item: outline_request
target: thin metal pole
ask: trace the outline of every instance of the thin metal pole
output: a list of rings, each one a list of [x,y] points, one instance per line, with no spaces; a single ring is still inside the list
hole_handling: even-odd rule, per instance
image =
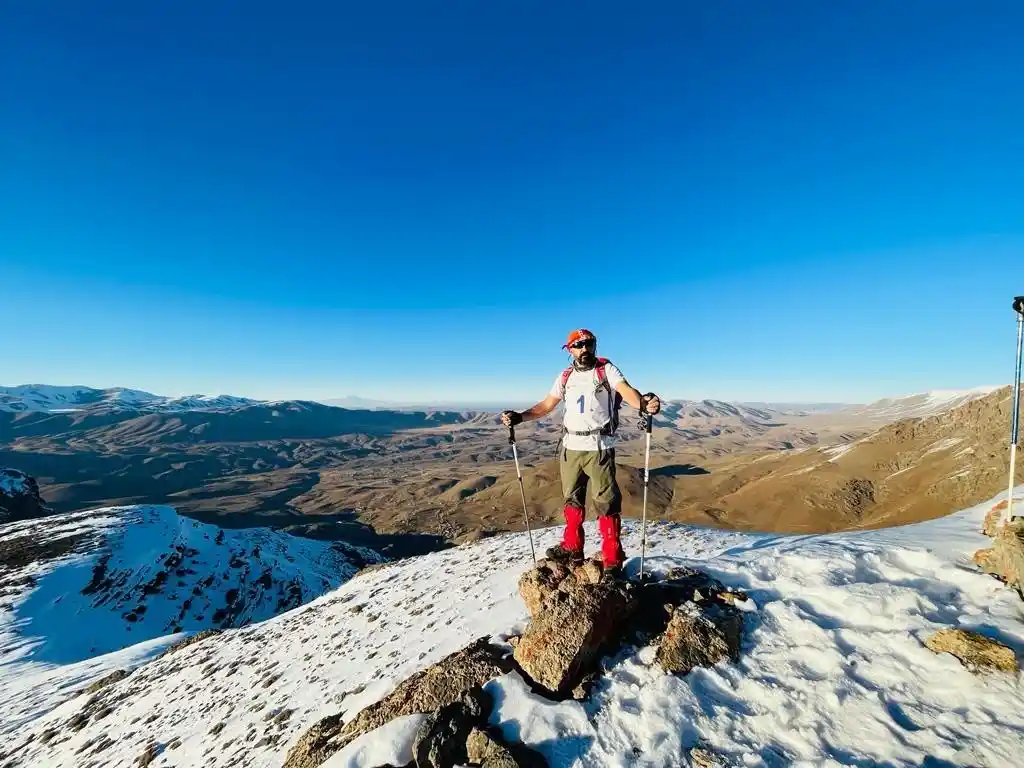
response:
[[[1013,307],[1018,314],[1018,327],[1016,361],[1014,385],[1011,403],[1012,420],[1011,425],[1010,468],[1006,520],[1013,522],[1013,496],[1015,485],[1016,454],[1019,437],[1020,403],[1020,394],[1022,367],[1022,348],[1024,348],[1024,296],[1015,298]]]
[[[653,425],[653,415],[646,415],[644,426],[646,435],[643,496],[642,515],[642,532],[641,559],[639,575],[639,583],[643,582],[645,563],[647,522],[646,515],[648,492],[651,437]]]
[[[531,556],[536,567],[536,557],[534,545],[532,538],[532,530],[528,513],[523,480],[519,464],[517,448],[515,440],[514,427],[509,427],[510,434],[509,439],[512,448],[523,507],[525,520],[530,544]]]

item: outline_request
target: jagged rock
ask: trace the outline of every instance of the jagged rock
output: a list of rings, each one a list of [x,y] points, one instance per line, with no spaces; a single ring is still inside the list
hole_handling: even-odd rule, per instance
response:
[[[514,650],[514,659],[534,682],[553,693],[565,694],[572,690],[591,669],[609,642],[620,634],[637,607],[633,587],[627,582],[605,582],[590,584],[567,576],[554,592],[550,593]]]
[[[46,507],[42,499],[35,479],[18,470],[9,468],[0,468],[0,524],[14,521],[33,519],[50,514],[51,510]]]
[[[554,593],[558,591],[566,592],[576,588],[578,584],[597,584],[603,579],[603,565],[600,561],[592,559],[585,560],[582,564],[574,566],[552,560],[543,559],[537,562],[536,567],[525,572],[520,579],[519,584],[520,594],[532,618],[541,612],[544,603]]]
[[[555,561],[542,559],[537,563],[536,567],[523,573],[519,582],[519,591],[531,617],[535,617],[541,611],[544,601],[557,589],[559,585],[569,574],[569,569],[565,564]]]
[[[101,678],[84,688],[82,692],[86,694],[93,694],[112,684],[117,682],[129,676],[131,671],[122,669],[118,669]]]
[[[675,608],[662,638],[655,659],[667,672],[687,674],[695,667],[710,667],[725,659],[738,661],[743,621],[742,613],[730,605],[715,603],[700,605],[693,603],[686,603]]]
[[[992,537],[997,535],[1004,510],[1008,507],[1006,499],[992,508],[986,515],[983,522],[982,531],[985,535]]]
[[[693,768],[724,768],[724,763],[713,753],[706,749],[701,747],[695,747],[690,750],[689,754]]]
[[[463,765],[467,760],[467,740],[474,727],[485,725],[493,706],[493,698],[481,688],[477,687],[465,693],[459,701],[441,707],[426,718],[416,735],[413,751],[416,768],[451,768],[456,765]]]
[[[168,656],[197,643],[207,638],[220,634],[223,630],[219,629],[207,629],[196,633],[181,640],[171,645],[163,651],[160,655],[162,657]]]
[[[1020,667],[1013,650],[994,640],[975,632],[956,628],[948,628],[939,631],[925,641],[925,646],[936,653],[949,653],[956,657],[971,671],[982,669],[994,669],[1014,673],[1019,672]]]
[[[591,690],[599,678],[599,674],[595,671],[584,677],[571,691],[571,697],[577,701],[583,701],[587,699]]]
[[[436,664],[410,677],[382,700],[364,709],[348,723],[344,723],[342,713],[329,716],[316,723],[300,737],[287,756],[283,768],[316,768],[354,739],[398,717],[411,714],[427,714],[460,700],[465,692],[511,670],[513,665],[501,647],[491,645],[486,635],[463,649],[446,657]]]
[[[604,569],[603,562],[592,559],[588,559],[581,565],[573,569],[573,574],[581,583],[597,584],[602,580]]]
[[[746,601],[747,597],[742,592],[730,591],[720,582],[704,572],[689,568],[676,568],[657,581],[645,582],[639,594],[639,613],[633,625],[640,635],[655,636],[663,633],[677,606],[687,603],[706,605],[719,603],[728,604]]]
[[[522,744],[510,745],[505,743],[499,731],[474,728],[467,739],[466,750],[469,763],[480,768],[547,768],[547,762],[543,756]]]
[[[976,552],[973,559],[983,570],[994,575],[1024,594],[1024,521],[1017,520],[1000,527],[995,534],[992,547]]]

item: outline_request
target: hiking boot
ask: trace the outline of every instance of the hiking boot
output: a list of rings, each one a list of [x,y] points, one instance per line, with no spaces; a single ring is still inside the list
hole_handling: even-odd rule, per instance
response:
[[[582,565],[584,558],[583,549],[576,550],[568,549],[562,544],[558,544],[546,550],[546,558],[552,560],[573,565]]]
[[[609,582],[621,579],[623,576],[623,567],[621,564],[615,566],[605,567],[602,574],[602,582]]]

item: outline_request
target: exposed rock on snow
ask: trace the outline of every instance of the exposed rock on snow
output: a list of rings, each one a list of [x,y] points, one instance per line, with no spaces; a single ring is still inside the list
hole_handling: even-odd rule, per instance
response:
[[[509,745],[505,743],[500,732],[496,729],[482,730],[474,727],[466,742],[467,756],[470,764],[482,768],[547,768],[547,761],[538,753],[522,745]]]
[[[1003,511],[1009,506],[1005,500],[993,506],[989,512],[985,516],[982,527],[982,532],[987,536],[993,537],[997,535],[1003,515]]]
[[[568,694],[591,671],[601,655],[620,634],[636,608],[637,602],[632,585],[627,582],[605,581],[595,584],[577,577],[573,573],[566,575],[556,589],[544,599],[540,609],[514,649],[514,659],[534,682],[555,694]],[[585,571],[583,565],[577,571]]]
[[[96,693],[110,685],[119,681],[129,676],[130,670],[119,669],[103,677],[86,687],[83,692],[86,694],[91,694]]]
[[[223,630],[217,629],[208,629],[199,632],[175,643],[167,648],[162,654],[164,656],[170,655],[204,640],[217,635]]]
[[[1013,673],[1019,672],[1020,667],[1012,649],[992,639],[975,632],[956,628],[948,628],[939,631],[925,641],[925,646],[936,653],[950,653],[961,661],[970,670],[993,669]]]
[[[533,620],[526,632],[514,645],[514,657],[531,680],[555,694],[571,693],[574,699],[584,700],[597,678],[594,672],[599,655],[613,651],[615,642],[633,634],[642,644],[654,637],[660,638],[656,660],[666,671],[687,673],[697,666],[711,666],[725,659],[738,660],[744,616],[732,603],[748,599],[742,592],[733,592],[704,572],[689,568],[676,568],[635,589],[632,583],[602,581],[602,565],[590,560],[576,567],[542,559],[536,567],[524,573],[519,582],[519,592]]]
[[[691,748],[689,755],[693,768],[725,768],[725,764],[715,755],[707,749],[700,747]]]
[[[995,576],[1024,595],[1024,521],[1016,520],[995,529],[992,547],[977,551],[974,556],[974,561],[987,572]]]
[[[493,708],[493,698],[478,686],[466,692],[458,701],[443,706],[427,716],[417,733],[414,753],[416,768],[451,768],[467,763],[467,741],[472,731],[481,726],[485,726]]]
[[[675,608],[659,644],[656,660],[667,672],[686,674],[696,667],[710,667],[724,660],[739,661],[743,621],[743,615],[735,607],[713,603],[703,607],[691,602]]]
[[[603,564],[593,559],[585,560],[582,564],[574,566],[553,560],[541,559],[535,567],[524,572],[519,583],[520,594],[531,616],[536,617],[542,610],[545,602],[557,591],[565,592],[575,589],[581,584],[597,584],[601,580],[603,573]]]
[[[287,756],[284,768],[317,768],[333,754],[358,737],[402,716],[413,714],[427,714],[459,701],[469,691],[511,670],[512,665],[504,649],[490,643],[488,637],[482,637],[469,646],[446,657],[436,664],[415,674],[402,683],[389,695],[380,701],[364,709],[346,724],[341,713],[324,718],[302,735]]]
[[[50,511],[45,505],[42,499],[35,479],[18,470],[10,468],[0,468],[0,524],[23,520],[30,520],[47,515]]]

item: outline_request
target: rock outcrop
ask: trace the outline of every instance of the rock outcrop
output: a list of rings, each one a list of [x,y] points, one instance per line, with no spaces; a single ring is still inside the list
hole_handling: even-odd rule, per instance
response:
[[[50,510],[45,505],[40,495],[38,485],[35,479],[18,470],[9,468],[0,468],[0,524],[14,521],[33,519],[50,514]]]
[[[992,507],[986,515],[983,521],[982,532],[987,536],[993,537],[997,535],[1002,519],[1004,512],[1009,504],[1005,500]]]
[[[617,640],[637,607],[634,586],[628,582],[604,579],[592,584],[592,568],[584,564],[571,572],[562,565],[541,561],[535,570],[527,573],[520,582],[521,592],[533,614],[533,620],[514,649],[514,658],[521,668],[535,683],[555,695],[565,695],[572,691],[595,666],[601,655]]]
[[[413,751],[416,768],[449,768],[456,765],[464,765],[469,759],[467,753],[467,741],[475,728],[485,727],[493,705],[492,697],[479,687],[475,687],[463,695],[458,701],[448,704],[429,714],[417,733]]]
[[[589,562],[573,567],[544,559],[519,579],[520,593],[533,619],[526,631],[514,646],[514,657],[522,672],[550,694],[586,699],[600,656],[615,649],[623,640],[658,644],[657,660],[667,672],[686,674],[697,666],[712,666],[721,661],[739,659],[744,613],[735,606],[748,599],[742,592],[732,591],[702,571],[681,567],[641,585],[603,577],[599,563]]]
[[[955,628],[948,628],[939,631],[925,641],[925,646],[936,653],[950,653],[958,659],[971,671],[993,669],[1013,673],[1019,672],[1020,668],[1013,650],[998,642],[976,632]]]
[[[467,758],[470,765],[482,768],[547,768],[547,761],[538,753],[520,744],[510,745],[506,743],[499,732],[493,729],[482,730],[476,727],[470,734],[466,744]]]
[[[461,701],[470,692],[493,678],[509,672],[513,666],[504,649],[490,644],[487,637],[482,637],[467,647],[446,657],[436,664],[411,676],[382,700],[362,710],[355,718],[345,724],[342,712],[329,716],[319,721],[300,737],[287,756],[283,768],[316,768],[354,739],[402,716],[413,714],[430,714]]]
[[[666,672],[688,674],[694,667],[710,667],[724,660],[738,661],[742,634],[743,618],[739,610],[732,606],[713,603],[703,606],[689,601],[674,609],[670,620],[661,638],[656,656],[656,660]]]
[[[601,581],[603,574],[603,565],[597,560],[586,560],[580,565],[572,566],[556,561],[544,559],[537,562],[536,567],[525,572],[519,580],[519,591],[531,617],[536,617],[542,610],[546,601],[557,591],[567,592],[577,588],[581,584],[594,585]]]
[[[983,570],[994,575],[1024,595],[1024,520],[1016,520],[995,529],[993,537],[993,546],[975,553],[974,560]]]
[[[658,647],[656,660],[667,672],[685,674],[698,666],[708,667],[724,660],[738,661],[743,625],[743,613],[735,606],[749,599],[744,593],[727,589],[722,583],[701,571],[688,568],[677,568],[664,575],[661,579],[644,584],[640,592],[640,611],[636,625],[642,639],[652,640]]]

